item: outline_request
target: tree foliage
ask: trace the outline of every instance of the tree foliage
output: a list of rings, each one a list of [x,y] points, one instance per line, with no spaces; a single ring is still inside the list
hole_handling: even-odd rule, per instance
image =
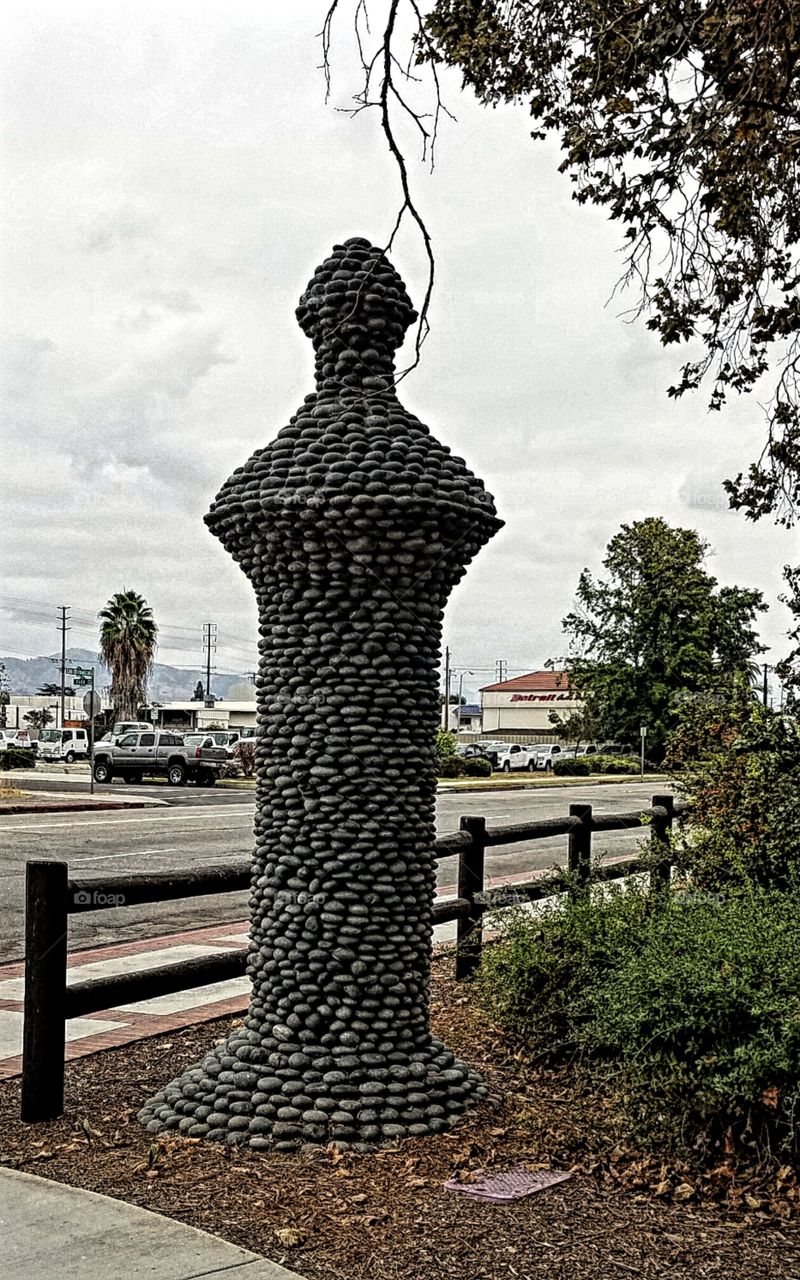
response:
[[[39,695],[56,697],[60,697],[62,692],[61,686],[54,682],[45,682],[40,687],[38,691]],[[66,685],[63,691],[65,697],[75,697],[75,691],[72,686]]]
[[[726,692],[737,675],[750,676],[754,656],[762,651],[754,627],[755,617],[766,608],[759,590],[719,586],[703,566],[709,547],[694,530],[672,528],[661,519],[653,517],[622,527],[609,544],[603,563],[608,577],[596,580],[587,568],[579,578],[576,608],[562,622],[570,646],[565,662],[571,690],[586,703],[586,714],[598,738],[638,742],[640,725],[647,726],[647,754],[657,760],[662,757],[667,736],[677,722],[682,704],[701,691]]]
[[[800,711],[800,567],[793,567],[786,565],[784,569],[784,577],[788,590],[778,598],[791,610],[794,622],[788,633],[792,647],[790,651],[776,666],[776,672],[784,687],[788,710]]]
[[[692,344],[669,395],[677,396],[710,382],[710,407],[720,410],[730,393],[749,392],[770,369],[775,377],[764,450],[747,474],[726,483],[731,503],[755,519],[770,512],[790,524],[800,498],[800,262],[797,247],[800,234],[800,10],[796,0],[432,0],[387,0],[383,7],[356,0],[350,6],[364,78],[352,113],[375,108],[400,174],[403,197],[397,225],[407,212],[420,229],[429,262],[429,280],[417,337],[417,355],[426,330],[434,267],[431,238],[413,198],[397,125],[404,118],[419,132],[423,157],[432,163],[442,102],[436,66],[454,65],[482,103],[526,102],[534,121],[533,137],[558,136],[576,201],[599,205],[623,230],[626,266],[621,282],[637,290],[632,315],[642,315],[664,344]],[[329,84],[332,22],[347,0],[331,0],[322,28],[323,62]],[[432,73],[428,110],[412,96],[417,64]]]
[[[52,723],[54,718],[50,711],[46,708],[35,708],[25,714],[23,718],[26,722],[34,731],[39,732]]]
[[[153,667],[158,630],[151,611],[143,597],[134,591],[123,590],[112,597],[100,614],[100,647],[102,659],[111,672],[111,698],[116,718],[135,719],[140,705],[146,700],[147,683]]]
[[[745,392],[775,363],[778,381],[768,413],[768,443],[747,477],[726,483],[731,501],[755,518],[773,510],[787,522],[800,499],[800,301],[798,297],[800,216],[800,10],[795,0],[537,0],[510,4],[488,0],[436,0],[426,22],[439,58],[459,68],[482,102],[527,101],[535,123],[534,139],[553,131],[560,139],[576,200],[599,205],[624,228],[626,267],[624,282],[639,289],[637,310],[665,344],[699,342],[703,346],[686,360],[669,395],[678,396],[711,379],[710,408],[721,409],[730,391]]]

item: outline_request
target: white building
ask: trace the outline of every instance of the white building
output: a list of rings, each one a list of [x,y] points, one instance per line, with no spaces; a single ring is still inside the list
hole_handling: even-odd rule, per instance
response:
[[[6,728],[31,728],[25,717],[32,711],[46,710],[50,716],[49,726],[60,727],[61,717],[61,702],[60,695],[24,695],[11,693],[6,708]],[[85,727],[88,719],[83,707],[83,700],[88,688],[77,695],[65,697],[65,726]],[[101,694],[101,706],[103,710],[109,709],[111,705],[107,696]],[[39,736],[34,732],[33,737]]]
[[[487,738],[500,733],[503,737],[518,736],[523,740],[556,741],[559,737],[558,726],[550,720],[552,712],[563,720],[579,709],[581,704],[570,692],[567,672],[558,671],[537,671],[512,679],[486,686],[481,689],[482,735]]]
[[[201,730],[213,726],[231,730],[255,725],[257,708],[254,696],[252,700],[192,700],[150,704],[142,709],[146,719],[160,726],[197,729]]]

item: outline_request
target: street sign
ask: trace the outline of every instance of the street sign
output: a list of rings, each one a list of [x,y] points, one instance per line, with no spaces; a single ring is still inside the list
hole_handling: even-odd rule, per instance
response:
[[[100,697],[96,692],[90,691],[85,694],[83,700],[83,707],[86,714],[89,718],[93,718],[94,716],[98,715],[101,709],[101,701]]]

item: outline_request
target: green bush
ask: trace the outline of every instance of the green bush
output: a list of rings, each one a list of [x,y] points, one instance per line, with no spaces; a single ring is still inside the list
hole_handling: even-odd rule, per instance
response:
[[[464,772],[466,776],[477,777],[490,777],[493,771],[493,768],[490,760],[484,757],[468,757],[463,760],[464,766]]]
[[[638,775],[640,771],[640,764],[633,758],[618,757],[600,754],[599,753],[587,757],[592,773],[616,775]]]
[[[438,775],[443,778],[454,778],[463,776],[466,771],[465,761],[460,757],[456,755],[450,755],[439,759],[438,766]]]
[[[800,1101],[800,897],[791,894],[761,893],[724,897],[694,891],[683,908],[676,902],[666,914],[652,917],[647,939],[639,954],[628,952],[623,962],[596,987],[592,999],[592,1015],[582,1032],[582,1044],[592,1054],[616,1059],[625,1069],[631,1114],[638,1128],[651,1133],[666,1128],[673,1143],[721,1140],[731,1126],[739,1137],[749,1130],[755,1137],[783,1140],[789,1148],[798,1149],[795,1111]]]
[[[738,1141],[753,1139],[794,1152],[800,1150],[795,1114],[800,1106],[800,894],[757,891],[726,896],[696,890],[672,894],[663,910],[654,912],[645,892],[614,889],[597,900],[551,905],[539,917],[517,914],[506,924],[500,942],[486,949],[477,982],[481,1000],[492,1016],[531,1051],[548,1056],[580,1055],[597,1073],[600,1088],[612,1082],[638,1134],[678,1149],[711,1150],[729,1133]]]
[[[586,757],[576,757],[563,759],[556,756],[553,761],[553,774],[559,776],[589,776],[591,771],[590,766]]]
[[[677,772],[680,794],[690,805],[690,819],[681,825],[674,845],[679,863],[702,887],[725,890],[735,885],[785,888],[800,885],[800,732],[796,721],[760,706],[749,688],[742,686],[723,702],[689,704],[670,743],[667,764]]]
[[[578,1046],[577,1032],[585,1017],[581,1012],[587,991],[595,985],[598,976],[620,962],[629,946],[635,950],[646,929],[647,904],[646,895],[610,887],[607,899],[598,904],[582,897],[567,903],[557,899],[548,900],[536,917],[522,910],[502,913],[496,920],[502,936],[499,942],[485,948],[476,984],[481,1002],[493,1019],[537,1052],[558,1057],[565,1048]]]
[[[440,728],[436,732],[436,738],[435,742],[437,754],[440,758],[451,757],[456,755],[457,740],[454,732]]]
[[[36,758],[33,750],[13,747],[0,751],[0,770],[27,769],[34,767]]]

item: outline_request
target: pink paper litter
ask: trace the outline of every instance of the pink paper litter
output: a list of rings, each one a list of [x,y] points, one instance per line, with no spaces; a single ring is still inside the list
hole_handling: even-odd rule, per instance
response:
[[[474,1182],[465,1183],[453,1178],[444,1183],[445,1189],[495,1203],[507,1202],[530,1195],[570,1179],[573,1174],[563,1171],[551,1171],[543,1170],[531,1172],[520,1165],[515,1168],[481,1178]]]

